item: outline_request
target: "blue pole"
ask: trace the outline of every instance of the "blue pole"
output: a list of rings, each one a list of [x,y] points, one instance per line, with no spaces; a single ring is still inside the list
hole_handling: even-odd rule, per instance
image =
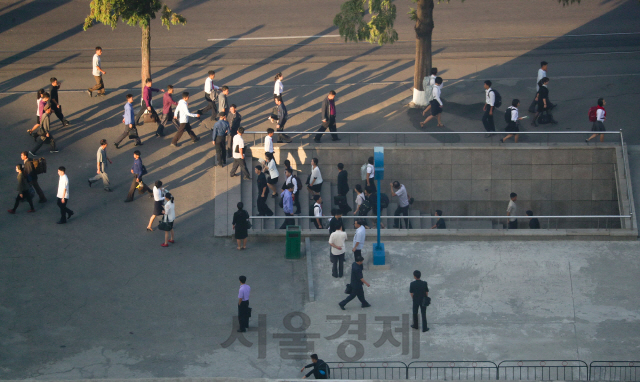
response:
[[[377,189],[378,187],[377,194],[377,241],[378,247],[380,244],[380,229],[381,217],[380,219],[381,213],[381,205],[380,207],[381,199],[381,195],[380,197],[381,189],[381,180],[377,178]]]

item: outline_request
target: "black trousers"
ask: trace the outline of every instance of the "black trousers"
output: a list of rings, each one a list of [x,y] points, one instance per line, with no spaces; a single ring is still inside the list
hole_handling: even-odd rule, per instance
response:
[[[28,184],[34,187],[35,190],[39,197],[40,202],[41,201],[45,201],[47,200],[43,192],[38,183],[37,178],[34,177]]]
[[[48,137],[39,137],[36,139],[36,143],[31,151],[34,155],[41,148],[43,144],[48,143],[50,146],[50,150],[56,150],[56,146],[55,139],[50,133]],[[41,138],[45,138],[44,140]]]
[[[486,131],[489,132],[495,132],[495,127],[493,117],[493,115],[490,115],[491,108],[488,104],[486,108],[486,109],[482,118],[482,122]]]
[[[126,200],[130,201],[134,199],[135,192],[138,184],[137,179],[138,179],[136,175],[134,173],[132,183],[129,190]],[[139,193],[142,194],[145,192],[153,193],[152,190],[143,183],[143,188],[139,189]],[[141,183],[142,182],[143,182],[142,176],[139,178]]]
[[[61,216],[60,221],[65,222],[66,222],[67,218],[67,215],[69,215],[73,214],[73,211],[68,208],[69,200],[70,199],[65,199],[65,203],[62,203],[61,198],[57,198],[57,204],[60,210]]]
[[[355,250],[357,251],[353,252],[354,256],[354,261],[355,259],[355,258],[362,257],[362,255],[361,250]]]
[[[234,160],[231,171],[230,170],[230,175],[235,175],[238,168],[239,166],[241,169],[242,175],[247,178],[250,178],[250,175],[246,166],[245,160],[241,158],[240,159],[234,158]]]
[[[176,145],[183,134],[186,131],[191,138],[193,142],[197,141],[197,137],[196,136],[193,132],[189,123],[181,123],[178,128],[178,130],[175,135],[171,143],[175,145]]]
[[[342,306],[344,306],[352,300],[357,297],[363,306],[364,305],[368,305],[368,303],[365,299],[364,294],[364,289],[361,287],[357,288],[353,288],[352,293],[345,299],[339,303]]]
[[[336,126],[336,121],[335,116],[330,116],[330,118],[327,122],[323,122],[318,131],[319,132],[320,133],[316,134],[315,140],[320,140],[323,134],[321,133],[320,132],[325,132],[328,128],[331,132],[335,132],[337,131]],[[332,134],[332,138],[334,141],[339,140],[339,138],[337,134]]]
[[[22,193],[22,198],[19,193],[16,197],[15,202],[13,208],[14,212],[16,210],[20,202],[20,201],[27,200],[30,206],[30,210],[34,210],[33,202],[31,196],[29,192],[29,190],[23,190]]]
[[[226,164],[226,136],[217,136],[215,139],[215,145],[216,153],[217,165],[220,166]]]
[[[129,137],[129,132],[131,128],[127,125],[125,123],[124,132],[116,139],[115,144],[120,144],[121,141]],[[133,138],[136,142],[136,144],[140,144],[141,142],[140,138],[138,137],[134,138]]]
[[[288,218],[284,220],[284,221],[280,228],[281,229],[286,229],[287,226],[291,225],[295,225],[295,219]],[[285,215],[290,217],[294,215],[285,213]]]
[[[259,215],[264,216],[271,216],[273,215],[273,211],[267,206],[266,202],[268,198],[270,193],[268,191],[264,197],[263,197],[259,195],[257,201],[257,206]]]
[[[61,106],[59,109],[57,106],[53,106],[52,109],[56,116],[63,124],[64,126],[65,120],[64,115],[63,115]]]
[[[226,150],[228,159],[229,158],[231,158],[233,153],[233,146],[232,148],[233,142],[233,137],[237,134],[230,131],[229,135],[227,137],[227,150]]]
[[[300,192],[299,190],[293,194],[294,198],[293,204],[294,202],[294,207],[296,207],[296,211],[295,214],[300,214],[301,212],[300,200],[299,193]]]
[[[238,314],[239,326],[240,330],[248,328],[249,322],[249,300],[245,301],[242,301],[238,307]]]
[[[211,99],[209,94],[205,92],[205,99],[208,103],[206,107],[201,110],[200,114],[202,115],[209,110],[212,110],[212,115],[211,120],[215,120],[218,113],[217,105],[216,105],[215,101]]]
[[[153,107],[151,105],[150,110],[150,112],[153,117],[155,117],[156,123],[156,133],[160,135],[163,135],[163,126],[160,122],[160,119],[157,113]],[[137,114],[135,118],[135,122],[137,126],[138,125],[140,119],[146,110],[147,110],[146,107],[141,107]]]
[[[517,219],[514,221],[509,221],[508,224],[508,229],[517,229],[518,227],[518,223]]]
[[[394,216],[400,216],[401,214],[404,216],[408,216],[409,209],[409,205],[405,207],[402,207],[398,206],[394,212]],[[400,219],[395,218],[397,219],[394,219],[394,228],[400,228],[401,224]],[[405,229],[409,229],[409,220],[405,218],[404,220],[405,224]]]
[[[420,305],[420,302],[413,301],[413,326],[418,327],[418,309],[420,309],[420,311],[422,318],[422,328],[425,329],[429,326],[427,326],[426,309],[428,307]]]
[[[173,119],[174,114],[171,110],[168,114],[163,114],[163,117],[160,123],[159,131],[160,131],[159,135],[164,137],[164,126],[171,124],[173,124],[177,130],[179,127],[179,125],[176,119]]]
[[[333,265],[332,268],[332,276],[335,277],[343,277],[343,271],[345,258],[345,254],[343,253],[339,255],[335,255],[331,254],[330,256],[330,260]]]

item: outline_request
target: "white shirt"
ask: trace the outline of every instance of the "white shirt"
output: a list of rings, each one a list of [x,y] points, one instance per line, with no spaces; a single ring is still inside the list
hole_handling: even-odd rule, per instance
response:
[[[165,191],[161,188],[156,188],[158,187],[154,186],[153,191],[154,200],[157,201],[165,200],[164,199],[164,195]]]
[[[511,121],[516,122],[517,122],[519,115],[518,109],[515,107],[512,106],[508,108],[511,112]]]
[[[212,83],[212,79],[209,77],[207,77],[205,81],[204,89],[205,93],[206,93],[210,94],[214,89],[217,90],[220,88],[218,87]]]
[[[601,109],[597,109],[596,111],[596,115],[597,121],[602,122],[606,121],[605,120],[605,110]]]
[[[69,199],[69,182],[68,178],[66,174],[59,176],[59,183],[58,187],[57,198],[62,198]]]
[[[433,99],[435,100],[442,106],[443,104],[440,98],[441,92],[441,86],[436,85],[434,86],[433,87]]]
[[[507,212],[511,213],[510,214],[509,221],[514,222],[512,221],[516,221],[516,217],[515,216],[517,212],[517,208],[516,203],[512,200],[510,200],[508,205]]]
[[[353,240],[353,245],[356,249],[357,250],[361,250],[363,249],[363,245],[366,239],[365,227],[364,226],[360,226],[356,231]],[[357,247],[356,243],[358,243]]]
[[[274,153],[273,140],[271,136],[267,135],[265,138],[264,143],[264,151],[267,152]]]
[[[279,177],[279,173],[277,169],[276,163],[274,159],[272,159],[268,164],[268,169],[270,176],[272,179],[277,178]]]
[[[313,182],[313,185],[317,185],[323,183],[323,178],[322,178],[320,170],[318,166],[314,166],[316,167],[312,169],[311,177],[311,181],[313,181],[315,178],[315,182]]]
[[[409,202],[407,192],[405,186],[401,184],[399,189],[398,190],[394,190],[394,192],[398,198],[398,205],[401,207],[405,207],[409,205]]]
[[[375,175],[374,170],[374,165],[370,164],[368,164],[367,167],[367,174],[369,174],[369,178],[372,179],[373,179]]]
[[[293,193],[295,194],[298,190],[298,186],[297,181],[295,181],[293,174],[287,178],[285,182],[285,186],[287,184],[292,184],[294,185],[294,189]]]
[[[164,221],[173,222],[175,219],[175,212],[174,203],[170,201],[167,201],[164,206],[164,208],[166,219],[164,216],[162,220],[167,219]]]
[[[341,230],[337,230],[331,234],[328,243],[332,244],[342,248],[340,251],[332,246],[331,249],[331,255],[340,255],[345,253],[345,243],[347,239],[347,233]]]
[[[314,205],[314,216],[318,218],[322,218],[323,216],[322,211],[322,207],[320,204],[316,203]]]
[[[274,94],[279,95],[281,95],[283,92],[283,85],[281,80],[279,78],[276,82],[275,80],[274,89]]]
[[[98,54],[94,54],[92,64],[93,62],[93,68],[92,72],[94,76],[101,76],[102,74],[98,68],[99,67],[101,67],[101,59],[99,55]]]
[[[40,116],[40,108],[39,108],[41,100],[42,100],[42,97],[37,99],[37,104],[36,115],[39,116]]]
[[[356,196],[356,205],[359,206],[365,201],[365,197],[364,193],[361,193]]]
[[[430,74],[429,85],[432,86],[435,84],[436,77],[437,76],[432,74],[431,76]]]
[[[495,94],[491,88],[485,90],[486,95],[485,99],[485,103],[491,106],[494,106],[495,102]]]
[[[236,152],[236,146],[239,146],[240,149],[244,149],[244,141],[241,135],[240,134],[236,134],[233,139],[233,146],[232,144],[233,150],[233,158],[236,159],[242,159],[242,153],[238,152]]]
[[[538,73],[536,83],[536,87],[537,91],[539,90],[539,86],[537,85],[541,79],[547,76],[547,75],[546,71],[541,68],[538,71]]]
[[[174,116],[177,116],[179,120],[179,123],[189,123],[189,118],[187,117],[197,117],[197,114],[193,114],[189,112],[188,107],[188,103],[183,99],[179,101],[174,113]]]

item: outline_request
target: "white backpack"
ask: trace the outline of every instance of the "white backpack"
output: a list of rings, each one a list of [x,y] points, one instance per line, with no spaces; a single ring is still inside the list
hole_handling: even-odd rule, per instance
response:
[[[367,170],[368,166],[368,163],[365,163],[361,168],[361,179],[365,182],[368,176]]]

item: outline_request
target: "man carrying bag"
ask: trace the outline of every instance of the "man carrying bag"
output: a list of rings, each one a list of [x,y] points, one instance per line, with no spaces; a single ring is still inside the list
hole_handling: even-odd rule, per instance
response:
[[[415,329],[419,329],[418,322],[418,309],[419,307],[422,317],[422,332],[430,331],[427,325],[426,308],[430,303],[431,299],[427,296],[429,291],[427,282],[420,280],[421,274],[420,270],[415,270],[413,274],[415,281],[410,283],[410,292],[413,302],[413,324],[411,327]]]

